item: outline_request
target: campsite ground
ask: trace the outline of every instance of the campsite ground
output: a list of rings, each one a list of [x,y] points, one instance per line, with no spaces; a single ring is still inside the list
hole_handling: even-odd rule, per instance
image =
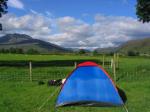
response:
[[[53,112],[57,94],[56,94],[39,110],[40,107],[54,91],[55,91],[56,87],[48,87],[46,84],[42,85],[38,85],[38,82],[36,81],[31,82],[27,80],[16,80],[12,78],[8,80],[6,80],[0,81],[0,112]],[[117,71],[117,84],[125,93],[127,97],[127,100],[126,105],[129,111],[130,112],[149,112],[150,108],[150,94],[149,96],[150,90],[150,82],[149,84],[150,76],[150,59],[146,57],[120,57],[119,62],[119,68]],[[103,58],[100,56],[96,57],[90,56],[62,56],[36,55],[29,55],[25,56],[21,55],[0,55],[0,60],[22,60],[50,60],[48,61],[55,60],[74,60],[72,61],[79,59],[95,59],[99,60]],[[60,108],[56,111],[65,112],[100,112],[98,111],[105,112],[124,112],[123,108],[119,107],[115,108],[109,107],[110,108],[102,107],[63,107],[65,108]],[[61,74],[66,74],[62,76],[66,76],[73,68],[73,66],[61,67],[57,67],[55,66],[53,67],[40,67],[33,68],[33,75],[36,75],[37,72],[44,73],[51,75],[51,71],[54,79],[54,74],[56,73],[58,78],[60,73]],[[11,76],[12,73],[15,78],[15,74],[17,78],[19,73],[20,74],[27,75],[25,74],[29,72],[28,71],[27,67],[20,67],[18,70],[18,67],[10,67],[6,66],[4,67],[0,67],[0,77],[5,73],[10,74],[7,76]],[[113,77],[111,69],[107,68],[106,69],[112,77]],[[110,60],[111,57],[107,57],[107,59],[105,60]]]

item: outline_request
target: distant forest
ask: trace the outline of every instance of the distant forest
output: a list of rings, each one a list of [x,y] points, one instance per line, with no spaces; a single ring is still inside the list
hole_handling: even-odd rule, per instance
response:
[[[18,48],[14,48],[12,47],[8,49],[1,48],[3,49],[0,49],[0,53],[5,54],[9,53],[14,54],[42,54],[37,50],[32,48],[27,50],[27,51],[22,50],[24,49]],[[115,52],[105,53],[100,53],[96,51],[98,50],[90,51],[92,52],[88,51],[89,52],[85,51],[87,50],[81,49],[80,50],[76,52],[72,52],[71,54],[82,55],[88,55],[92,54],[93,56],[100,55],[105,55],[103,54],[108,55],[112,56]],[[129,56],[138,56],[141,54],[139,52],[129,51],[128,51],[126,55]],[[60,54],[55,52],[54,52],[51,54]]]
[[[12,47],[8,49],[1,48],[3,49],[0,49],[0,53],[6,53],[19,54],[39,54],[39,53],[36,49],[32,49],[32,48],[27,50],[27,51],[22,50],[24,49],[18,48],[14,48]]]

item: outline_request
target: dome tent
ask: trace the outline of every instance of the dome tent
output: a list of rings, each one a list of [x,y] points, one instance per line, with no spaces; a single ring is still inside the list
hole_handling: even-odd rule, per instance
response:
[[[71,105],[93,106],[121,106],[123,105],[123,101],[122,100],[114,83],[106,71],[100,66],[93,62],[85,62],[80,64],[79,64],[75,70],[68,76],[64,84],[61,89],[57,99],[56,106],[57,107]]]

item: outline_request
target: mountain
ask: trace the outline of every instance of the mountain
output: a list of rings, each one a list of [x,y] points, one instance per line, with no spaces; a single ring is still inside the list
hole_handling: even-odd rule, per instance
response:
[[[51,43],[36,39],[34,39],[31,37],[27,35],[23,34],[7,34],[7,35],[0,37],[0,49],[6,49],[15,48],[19,48],[23,49],[24,52],[26,52],[30,49],[32,49],[36,50],[40,53],[45,53],[60,52],[68,52],[70,51],[66,49],[57,45]]]
[[[118,52],[122,54],[128,54],[130,52],[140,54],[150,54],[150,38],[142,38],[144,39],[131,40],[124,43],[117,47],[102,48],[98,48],[95,50],[99,53],[109,54],[111,53]]]
[[[108,54],[112,53],[117,52],[118,48],[119,47],[110,47],[106,48],[99,48],[95,49],[98,53],[103,54]]]
[[[33,49],[39,52],[40,53],[63,53],[75,51],[78,51],[78,49],[74,50],[68,48],[64,48],[54,44],[40,40],[36,39],[34,39],[31,37],[27,35],[23,34],[7,34],[7,35],[0,37],[0,50],[3,49],[20,48],[25,52],[30,51],[28,50]],[[131,40],[124,43],[117,47],[102,48],[98,48],[95,50],[99,53],[110,54],[116,52],[118,52],[124,54],[129,54],[127,53],[132,52],[140,54],[150,54],[150,38],[142,38],[144,39]]]
[[[146,38],[142,39],[132,40],[126,42],[120,46],[119,47],[119,51],[117,51],[124,54],[128,54],[127,53],[132,51],[133,52],[138,52],[140,54],[150,54],[150,38]]]

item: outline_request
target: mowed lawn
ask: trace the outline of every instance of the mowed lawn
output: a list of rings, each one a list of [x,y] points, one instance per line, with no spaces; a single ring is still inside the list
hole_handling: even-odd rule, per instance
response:
[[[58,93],[56,94],[46,102],[46,101],[53,93],[57,88],[58,87],[48,87],[47,84],[42,85],[38,85],[38,82],[36,81],[31,82],[27,81],[14,81],[12,80],[6,81],[2,80],[4,81],[0,81],[0,112],[54,112],[54,109],[56,100]],[[129,111],[130,112],[149,112],[150,110],[150,77],[150,60],[149,58],[141,57],[121,57],[119,61],[119,68],[117,71],[117,86],[119,86],[125,93],[127,97],[127,100],[126,105]],[[125,110],[121,107],[64,107],[62,108],[58,108],[57,111],[60,112],[125,112]],[[85,56],[54,56],[65,60],[70,59],[84,59]],[[1,76],[2,72],[9,71],[10,75],[15,69],[17,72],[17,68],[4,67],[4,68],[0,67],[0,74]],[[40,58],[38,58],[43,56],[30,55],[29,54],[30,59],[40,59]],[[65,66],[65,72],[64,72],[67,76],[68,72],[70,72],[73,67],[70,67],[66,68]],[[86,56],[86,59],[101,59],[100,57],[96,57]],[[113,78],[112,72],[111,70],[106,68],[107,72],[108,71],[112,78]],[[22,58],[18,60],[26,60],[25,56],[21,55],[18,55]],[[3,57],[0,57],[0,60],[6,60],[6,58],[3,54]],[[9,60],[11,60],[16,59],[11,54]],[[52,56],[45,55],[49,57],[48,61],[55,58],[50,58]],[[39,71],[42,73],[43,71],[39,69],[38,67],[35,71]],[[44,70],[48,70],[48,67]],[[55,68],[53,68],[53,71],[55,71]],[[41,58],[42,59],[41,60],[46,58],[44,57],[45,58]],[[58,69],[56,69],[57,73]],[[63,67],[62,70],[63,72]]]

